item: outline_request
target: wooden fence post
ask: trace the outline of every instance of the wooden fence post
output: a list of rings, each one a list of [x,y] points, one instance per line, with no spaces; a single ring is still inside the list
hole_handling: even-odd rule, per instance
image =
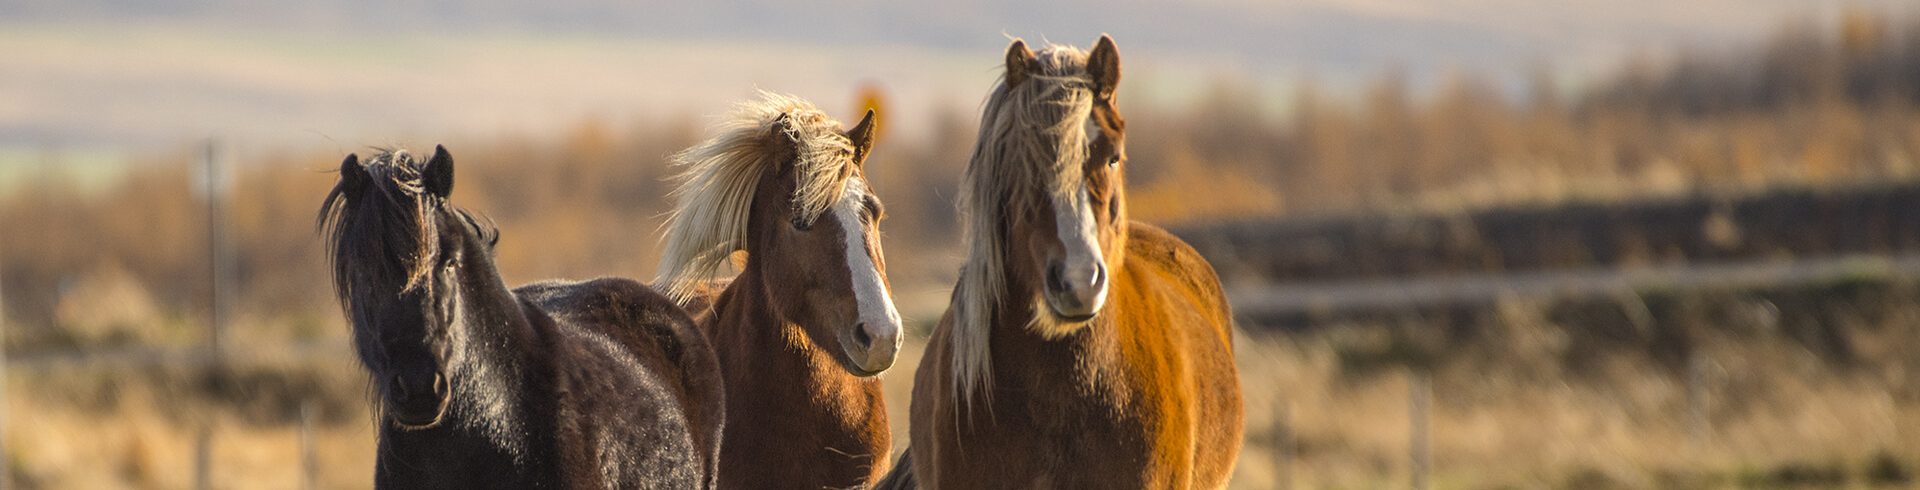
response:
[[[211,462],[212,456],[212,437],[211,420],[203,421],[196,435],[194,451],[194,488],[201,490],[208,490],[212,488]]]
[[[1426,490],[1430,485],[1431,457],[1430,446],[1431,379],[1429,373],[1422,369],[1417,368],[1410,370],[1409,387],[1410,453],[1412,474],[1411,479],[1411,487],[1415,490]]]
[[[302,465],[302,489],[313,490],[318,488],[318,481],[319,469],[316,445],[317,434],[314,427],[314,421],[316,409],[314,400],[309,399],[302,402],[299,413],[300,427],[300,446]]]
[[[230,287],[228,275],[231,270],[227,263],[229,254],[224,243],[226,238],[223,207],[226,198],[227,184],[219,156],[217,140],[208,140],[203,151],[207,227],[208,269],[210,286],[209,311],[208,350],[216,363],[221,363],[225,348],[225,327],[230,300],[225,290]]]
[[[1698,446],[1704,446],[1711,443],[1713,437],[1710,416],[1710,396],[1708,382],[1710,361],[1707,356],[1696,351],[1689,354],[1685,387],[1688,400],[1688,419],[1689,431],[1693,442]]]
[[[4,266],[0,266],[0,489],[10,488],[12,484],[10,472],[11,461],[7,449],[7,424],[8,420],[7,371],[6,341],[7,325],[4,288]]]
[[[1287,399],[1281,399],[1275,401],[1275,420],[1272,434],[1275,454],[1276,488],[1280,490],[1291,490],[1293,486],[1294,475],[1292,466],[1295,448],[1294,436],[1291,417],[1292,413],[1291,401]]]

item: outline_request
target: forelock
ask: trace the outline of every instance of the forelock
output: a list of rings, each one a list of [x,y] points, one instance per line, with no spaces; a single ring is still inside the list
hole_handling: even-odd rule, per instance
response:
[[[1050,45],[1036,53],[1034,69],[1017,85],[1007,86],[1004,80],[996,87],[983,110],[979,135],[962,184],[961,206],[965,219],[969,258],[962,268],[954,309],[953,342],[956,348],[952,367],[956,377],[954,386],[962,399],[970,401],[974,393],[984,393],[991,384],[988,342],[992,309],[1003,301],[1005,260],[1005,219],[1037,210],[1036,194],[1056,200],[1080,191],[1085,176],[1077,168],[1086,158],[1089,140],[1088,125],[1094,103],[1093,80],[1086,70],[1087,52],[1071,46]]]
[[[842,133],[841,123],[802,98],[762,91],[759,98],[739,104],[717,127],[715,136],[672,157],[674,165],[683,169],[675,178],[679,182],[672,194],[675,205],[664,228],[665,248],[655,285],[664,289],[669,296],[682,303],[691,298],[698,285],[714,276],[727,262],[732,251],[745,249],[748,220],[759,180],[782,165],[780,144],[793,148],[794,190],[787,203],[801,221],[815,221],[840,199],[854,170],[852,142]],[[782,132],[771,130],[784,114],[787,124]]]

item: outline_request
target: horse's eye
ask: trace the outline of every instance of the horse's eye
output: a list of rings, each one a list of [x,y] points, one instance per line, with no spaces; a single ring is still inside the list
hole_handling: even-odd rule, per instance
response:
[[[802,231],[809,231],[811,228],[811,224],[805,220],[798,217],[796,217],[789,221],[790,223],[795,230]]]
[[[1111,168],[1117,167],[1117,166],[1121,159],[1120,155],[1116,153],[1110,157],[1107,163],[1108,167]]]
[[[862,203],[870,220],[875,222],[879,221],[885,217],[884,209],[876,199],[869,198]]]

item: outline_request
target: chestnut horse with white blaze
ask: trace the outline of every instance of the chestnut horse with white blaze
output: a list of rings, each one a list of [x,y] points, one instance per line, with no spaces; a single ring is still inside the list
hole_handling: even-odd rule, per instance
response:
[[[1162,229],[1127,219],[1124,197],[1125,125],[1114,100],[1121,67],[1113,41],[1104,35],[1090,53],[1066,46],[1049,46],[1036,55],[1017,39],[1007,51],[1005,76],[984,107],[976,148],[966,172],[961,196],[970,250],[948,310],[931,337],[915,378],[911,410],[910,448],[879,488],[1218,488],[1226,485],[1240,447],[1243,425],[1240,389],[1232,352],[1231,314],[1214,270],[1193,249]]]
[[[674,156],[682,171],[665,237],[666,246],[656,284],[693,313],[717,351],[726,392],[726,426],[721,447],[721,488],[842,488],[867,486],[886,472],[891,442],[880,381],[873,376],[891,367],[901,342],[901,322],[890,297],[877,226],[882,216],[880,202],[868,186],[863,171],[874,139],[872,110],[850,131],[803,99],[766,93],[760,99],[740,104],[711,139]],[[708,281],[738,251],[746,252],[745,266],[729,284]]]

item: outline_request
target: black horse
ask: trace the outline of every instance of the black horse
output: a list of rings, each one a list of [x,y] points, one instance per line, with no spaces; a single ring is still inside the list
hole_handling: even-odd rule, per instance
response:
[[[386,488],[710,488],[714,482],[723,404],[716,356],[688,316],[668,299],[634,280],[609,278],[580,282],[544,282],[508,290],[495,268],[491,252],[499,236],[491,224],[447,202],[453,183],[453,160],[442,146],[424,163],[405,151],[384,150],[363,164],[352,154],[343,161],[338,181],[322,205],[320,222],[328,238],[336,291],[352,327],[357,353],[371,375],[381,418],[375,485]]]

